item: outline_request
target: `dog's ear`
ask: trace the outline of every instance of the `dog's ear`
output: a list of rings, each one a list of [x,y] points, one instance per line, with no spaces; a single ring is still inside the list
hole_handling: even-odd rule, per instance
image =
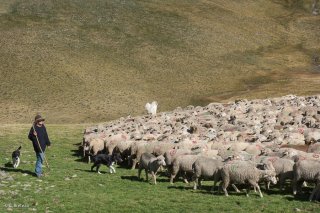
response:
[[[18,149],[16,150],[20,150],[22,146],[20,145]]]

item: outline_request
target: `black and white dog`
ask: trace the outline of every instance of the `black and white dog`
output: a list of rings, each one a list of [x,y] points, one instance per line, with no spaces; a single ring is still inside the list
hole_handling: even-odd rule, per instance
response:
[[[20,153],[21,145],[19,148],[15,150],[12,154],[12,157],[13,167],[16,168],[19,166],[20,162]]]
[[[109,172],[112,173],[116,173],[116,171],[114,167],[112,166],[116,163],[121,163],[122,161],[120,153],[115,153],[111,155],[103,154],[98,154],[92,157],[92,160],[94,163],[91,168],[91,171],[93,171],[93,168],[96,167],[96,172],[100,174],[101,174],[99,170],[101,164],[107,165],[105,166],[109,167]]]

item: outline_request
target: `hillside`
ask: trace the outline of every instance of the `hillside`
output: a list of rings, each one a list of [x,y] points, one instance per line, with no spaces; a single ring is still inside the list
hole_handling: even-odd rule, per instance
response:
[[[0,123],[29,123],[37,112],[41,112],[51,123],[75,123],[104,121],[124,116],[144,113],[144,103],[154,100],[159,101],[159,111],[170,111],[178,106],[201,105],[216,101],[227,101],[239,98],[262,98],[279,96],[287,94],[308,95],[319,93],[320,89],[319,65],[320,45],[320,16],[311,15],[311,0],[291,0],[287,1],[273,0],[254,0],[242,1],[220,0],[173,1],[167,0],[158,1],[114,0],[71,1],[53,0],[0,0]]]

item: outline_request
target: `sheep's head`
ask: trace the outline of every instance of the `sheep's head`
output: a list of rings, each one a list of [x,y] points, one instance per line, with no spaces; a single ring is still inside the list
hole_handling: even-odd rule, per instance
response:
[[[161,155],[157,157],[157,159],[158,165],[165,166],[166,166],[165,157]]]
[[[265,170],[265,174],[263,175],[263,179],[268,182],[270,182],[275,185],[276,183],[277,185],[276,172],[272,170]]]

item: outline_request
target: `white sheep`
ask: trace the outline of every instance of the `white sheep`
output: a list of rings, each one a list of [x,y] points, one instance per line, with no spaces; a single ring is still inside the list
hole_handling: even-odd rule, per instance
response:
[[[193,154],[189,154],[187,155],[180,155],[176,157],[172,164],[172,168],[170,180],[170,184],[173,184],[173,180],[179,172],[183,173],[183,179],[185,183],[188,183],[186,176],[186,173],[192,173],[193,171],[192,166],[195,161],[201,156]]]
[[[175,157],[181,156],[179,155],[191,154],[192,152],[191,150],[185,149],[172,149],[170,150],[169,150],[164,154],[165,160],[167,166],[171,166],[173,161],[177,158]]]
[[[214,184],[212,188],[212,192],[213,191],[215,187],[217,182],[220,178],[220,170],[223,166],[224,165],[222,161],[220,160],[210,158],[206,157],[200,157],[193,163],[192,167],[193,171],[192,181],[194,181],[194,190],[198,189],[197,188],[197,184],[200,188],[201,186],[201,179],[199,178],[213,178],[214,180]]]
[[[134,160],[133,161],[131,170],[135,169],[136,165],[141,157],[142,154],[145,153],[153,153],[154,148],[155,144],[156,143],[144,142],[138,142],[140,143],[133,144],[133,146],[131,148],[131,155],[130,159]]]
[[[256,168],[255,164],[249,161],[233,161],[232,163],[228,163],[223,166],[221,170],[222,181],[221,185],[224,192],[227,197],[228,195],[227,188],[230,183],[237,184],[243,184],[248,183],[258,190],[259,193],[261,198],[263,197],[258,182],[262,180],[270,181],[274,184],[278,183],[277,182],[276,178],[276,174],[274,170],[260,170]],[[248,196],[249,191],[250,187],[249,188],[248,186],[246,195]]]
[[[300,160],[294,164],[293,171],[294,176],[293,181],[293,194],[296,195],[297,193],[297,189],[300,193],[301,189],[301,186],[304,181],[309,181],[316,182],[317,185],[320,184],[320,161],[316,160]],[[310,195],[309,200],[311,201],[316,192],[317,188],[316,186]]]
[[[89,147],[88,150],[90,155],[91,154],[94,156],[98,154],[98,153],[103,151],[104,149],[105,144],[103,139],[99,138],[95,138],[90,141]],[[89,154],[88,160],[88,163],[90,163],[90,156]]]
[[[143,153],[141,156],[139,163],[138,177],[140,180],[141,172],[144,168],[146,175],[146,181],[148,181],[148,173],[150,172],[153,178],[154,184],[157,184],[156,179],[156,175],[160,167],[166,165],[164,159],[165,158],[161,155],[157,157],[149,153]]]
[[[255,160],[258,163],[262,163],[266,164],[269,162],[271,162],[275,170],[276,174],[279,179],[280,186],[280,190],[283,190],[283,186],[285,182],[286,179],[288,179],[292,180],[293,178],[293,169],[294,163],[293,161],[289,159],[276,157],[264,156],[258,156],[260,157],[256,157]],[[270,181],[267,186],[267,189],[269,189],[269,187]]]
[[[117,133],[119,134],[111,135],[111,136],[106,138],[105,141],[105,148],[107,152],[107,153],[111,155],[113,152],[114,148],[116,148],[117,144],[122,141],[125,141],[129,139],[129,135],[124,133]]]

